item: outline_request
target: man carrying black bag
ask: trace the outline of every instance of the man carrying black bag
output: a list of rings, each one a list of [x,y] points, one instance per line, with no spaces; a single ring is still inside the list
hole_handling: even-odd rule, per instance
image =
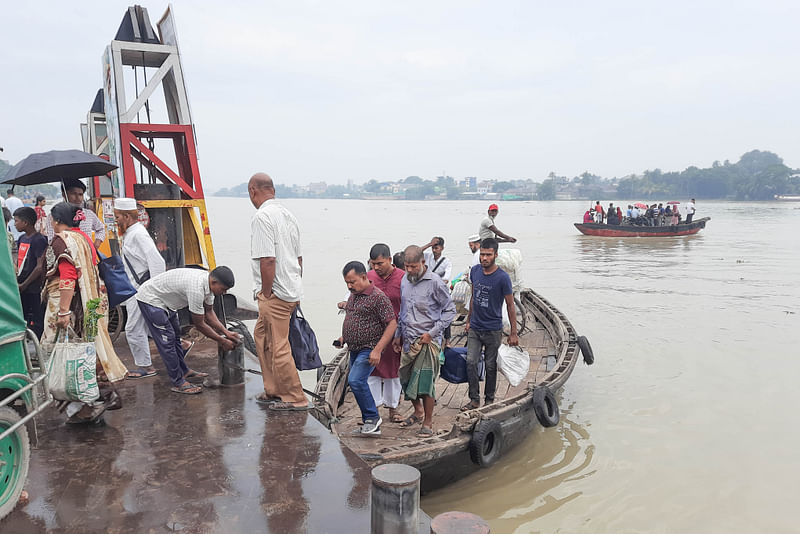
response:
[[[125,270],[132,284],[137,290],[145,281],[166,271],[165,262],[148,231],[138,220],[138,211],[135,198],[116,198],[114,202],[114,213],[122,243],[121,252],[125,266]],[[143,318],[135,296],[124,302],[127,313],[127,319],[125,327],[127,341],[135,363],[138,368],[128,372],[126,379],[138,379],[157,375],[152,363],[146,323]]]
[[[255,400],[260,403],[267,404],[272,411],[304,411],[312,407],[304,394],[290,345],[289,336],[291,317],[302,297],[302,259],[299,224],[293,214],[275,200],[275,188],[272,180],[266,173],[258,173],[249,178],[248,189],[251,202],[257,210],[251,221],[251,258],[254,283],[254,295],[258,303],[258,319],[253,333],[262,374],[264,392],[258,395]]]

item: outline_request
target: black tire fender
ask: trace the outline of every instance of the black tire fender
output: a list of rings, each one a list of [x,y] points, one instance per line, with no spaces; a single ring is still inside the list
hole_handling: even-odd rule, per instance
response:
[[[9,446],[8,450],[3,451],[2,461],[12,465],[14,469],[12,471],[14,479],[5,481],[0,496],[0,521],[12,511],[13,511],[17,504],[28,476],[30,457],[31,453],[28,432],[26,426],[22,425],[15,430],[11,442],[15,441],[15,447]],[[9,428],[21,420],[20,416],[15,410],[8,406],[0,407],[0,433]]]
[[[254,339],[246,325],[237,319],[228,319],[228,329],[242,336],[243,346],[254,355],[257,356],[256,345]]]
[[[482,419],[475,425],[469,445],[469,451],[471,460],[477,465],[483,467],[487,467],[494,463],[501,455],[503,446],[503,438],[502,429],[500,423],[493,419]]]
[[[583,336],[578,336],[577,341],[579,347],[584,361],[588,365],[592,365],[594,362],[594,358],[593,351],[587,337]]]
[[[535,389],[533,396],[533,405],[534,411],[538,420],[543,427],[552,427],[558,424],[560,418],[560,414],[558,405],[554,395],[550,389],[543,386]]]

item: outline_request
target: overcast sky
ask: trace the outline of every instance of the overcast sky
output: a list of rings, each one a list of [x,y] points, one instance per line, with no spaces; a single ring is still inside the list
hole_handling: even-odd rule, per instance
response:
[[[207,190],[245,182],[254,171],[265,170],[281,183],[330,182],[400,179],[407,175],[544,179],[550,171],[571,177],[586,170],[605,176],[620,176],[649,169],[676,170],[738,158],[751,148],[777,152],[791,167],[800,167],[800,31],[800,2],[749,2],[500,2],[299,2],[212,2],[174,1],[183,64],[199,145],[201,174]],[[0,35],[0,144],[5,150],[0,156],[14,163],[28,154],[55,148],[80,148],[79,128],[101,83],[101,55],[115,34],[129,2],[3,2]],[[154,25],[169,4],[155,0],[144,4]]]

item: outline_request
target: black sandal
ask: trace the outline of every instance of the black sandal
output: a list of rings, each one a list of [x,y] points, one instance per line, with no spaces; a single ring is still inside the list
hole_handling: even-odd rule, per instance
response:
[[[475,401],[470,401],[470,402],[464,405],[460,408],[460,411],[464,412],[479,408],[479,403],[473,402]]]
[[[408,417],[400,423],[401,428],[406,428],[414,426],[417,424],[422,423],[423,418],[416,415],[417,414],[413,414]]]
[[[175,386],[171,388],[171,391],[178,393],[191,395],[198,394],[202,393],[202,387],[194,385],[187,381],[185,381],[179,386]]]

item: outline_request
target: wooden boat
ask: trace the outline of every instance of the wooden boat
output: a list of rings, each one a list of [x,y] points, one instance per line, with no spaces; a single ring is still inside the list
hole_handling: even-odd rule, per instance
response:
[[[468,383],[452,384],[439,377],[435,385],[437,398],[433,419],[434,436],[418,437],[419,424],[407,429],[388,421],[382,409],[384,420],[380,437],[351,436],[361,419],[360,411],[347,385],[349,355],[346,349],[339,352],[330,363],[323,367],[316,389],[318,410],[311,412],[337,435],[342,442],[373,466],[388,463],[401,463],[414,466],[422,472],[422,491],[443,486],[480,467],[491,465],[502,453],[522,441],[536,425],[553,426],[558,423],[559,413],[554,393],[561,388],[571,374],[582,352],[587,363],[593,362],[592,350],[584,336],[579,337],[566,317],[544,298],[530,289],[521,292],[517,300],[520,344],[530,355],[530,368],[527,376],[518,386],[512,387],[501,372],[497,374],[496,402],[462,413],[459,408],[468,402]],[[466,345],[465,316],[461,315],[452,324],[451,345]],[[410,402],[402,401],[398,412],[406,416],[413,413]]]
[[[575,227],[584,235],[608,237],[666,237],[692,235],[697,234],[701,229],[705,228],[707,222],[711,220],[709,216],[687,223],[681,223],[677,225],[653,226],[619,225],[612,225],[596,223],[574,223]]]

